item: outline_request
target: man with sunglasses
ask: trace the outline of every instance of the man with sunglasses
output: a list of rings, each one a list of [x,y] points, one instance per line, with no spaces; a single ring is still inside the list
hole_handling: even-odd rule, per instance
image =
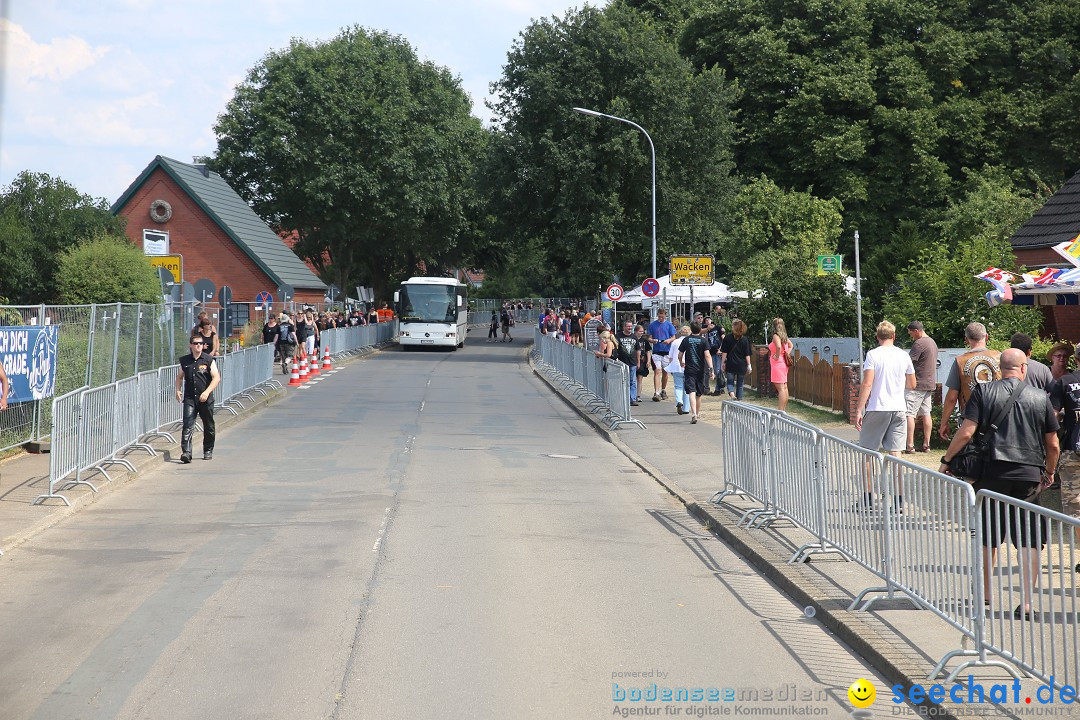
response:
[[[203,459],[208,461],[212,458],[215,441],[215,423],[213,415],[213,391],[220,382],[220,374],[214,359],[208,354],[204,354],[205,340],[201,334],[193,334],[190,340],[191,353],[179,359],[180,368],[175,381],[177,401],[183,403],[183,424],[181,440],[181,463],[190,463],[192,459],[192,439],[196,415],[201,419],[203,430]]]

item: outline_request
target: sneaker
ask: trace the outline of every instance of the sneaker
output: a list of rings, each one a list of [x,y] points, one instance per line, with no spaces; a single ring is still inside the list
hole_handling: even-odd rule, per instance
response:
[[[1076,563],[1078,564],[1075,567],[1075,572],[1080,573],[1080,563]]]
[[[203,460],[211,460],[213,456],[213,451],[205,451],[203,455]]]
[[[661,398],[659,394],[654,394],[653,398],[651,399],[655,402],[660,402]]]
[[[641,402],[632,400],[630,403],[631,406],[639,406]]]
[[[696,414],[692,416],[691,420],[691,424],[697,424],[698,420],[698,416]]]
[[[660,396],[661,399],[668,399],[668,394],[667,396],[666,390],[662,390]]]
[[[681,404],[676,404],[676,406],[677,414],[682,415],[685,413]]]
[[[180,462],[186,464],[191,463],[192,459],[192,455],[189,453],[183,453],[180,457]]]

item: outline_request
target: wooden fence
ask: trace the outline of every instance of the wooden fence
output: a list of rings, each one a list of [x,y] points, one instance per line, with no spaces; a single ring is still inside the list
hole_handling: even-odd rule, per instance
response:
[[[796,350],[794,365],[789,369],[788,387],[791,398],[828,408],[837,412],[845,412],[846,402],[843,379],[843,365],[835,354],[828,360],[816,355],[812,357],[802,355]],[[751,386],[768,395],[775,395],[775,390],[769,381],[769,362],[767,346],[754,346]]]

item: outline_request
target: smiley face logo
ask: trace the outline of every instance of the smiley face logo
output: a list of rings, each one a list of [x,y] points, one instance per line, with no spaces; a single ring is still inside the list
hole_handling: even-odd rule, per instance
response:
[[[876,698],[876,691],[875,686],[864,678],[860,678],[849,687],[848,696],[851,703],[858,708],[866,708],[873,704]]]

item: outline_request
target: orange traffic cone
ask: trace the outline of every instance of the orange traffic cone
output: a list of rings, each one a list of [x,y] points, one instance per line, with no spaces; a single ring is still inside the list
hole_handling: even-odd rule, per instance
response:
[[[299,372],[299,365],[294,355],[292,365],[289,383],[290,386],[298,386],[302,384]]]
[[[307,380],[309,376],[309,372],[306,354],[302,353],[301,356],[299,372],[300,378],[302,382]]]
[[[322,369],[325,371],[333,369],[330,356],[330,351],[328,346],[324,348],[324,352]]]
[[[312,356],[311,360],[309,364],[309,374],[313,377],[319,375],[319,360],[317,350]]]

